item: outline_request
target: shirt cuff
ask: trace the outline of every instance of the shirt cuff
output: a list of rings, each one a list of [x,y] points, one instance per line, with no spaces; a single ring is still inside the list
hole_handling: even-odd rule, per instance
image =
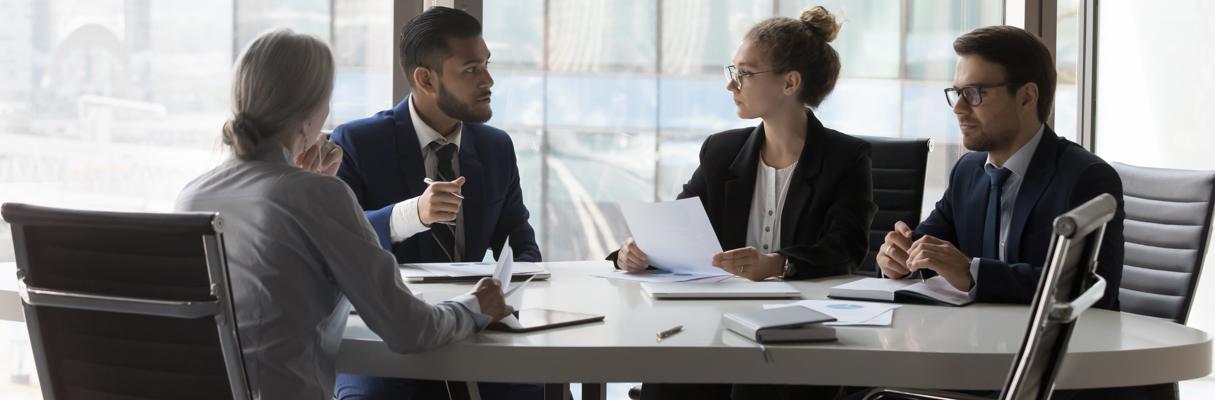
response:
[[[972,286],[968,293],[970,300],[974,301],[977,296],[977,290],[978,284],[977,279],[979,268],[981,263],[981,259],[977,257],[972,258],[970,265],[970,274],[972,278]]]
[[[479,330],[483,330],[486,326],[492,322],[492,318],[489,316],[481,313],[478,300],[473,294],[464,294],[448,300],[462,306],[470,312],[473,319]]]
[[[397,243],[406,240],[416,234],[425,231],[430,227],[423,225],[418,214],[417,197],[398,203],[394,208],[390,220],[390,238],[393,243]]]

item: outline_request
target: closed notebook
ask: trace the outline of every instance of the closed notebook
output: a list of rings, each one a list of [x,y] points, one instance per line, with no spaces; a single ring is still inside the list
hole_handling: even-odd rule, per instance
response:
[[[760,343],[823,341],[831,341],[836,340],[835,328],[821,324],[825,322],[835,321],[835,318],[808,308],[798,306],[771,309],[729,313],[723,315],[722,323],[724,328]]]
[[[968,293],[956,289],[940,276],[935,276],[922,282],[918,279],[899,279],[865,278],[830,288],[827,296],[833,298],[870,300],[894,302],[939,304],[943,305],[964,306],[973,302]]]

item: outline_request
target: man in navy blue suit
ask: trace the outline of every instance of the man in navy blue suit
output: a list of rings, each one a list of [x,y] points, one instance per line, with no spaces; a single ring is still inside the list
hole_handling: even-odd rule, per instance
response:
[[[956,39],[954,49],[959,56],[953,87],[944,90],[962,131],[964,146],[971,151],[953,166],[948,188],[929,217],[913,231],[902,220],[887,234],[876,261],[887,278],[902,279],[918,271],[938,274],[950,284],[980,302],[1029,304],[1046,261],[1054,218],[1106,192],[1118,199],[1117,214],[1107,225],[1098,258],[1097,272],[1108,282],[1104,296],[1096,306],[1118,311],[1118,293],[1123,263],[1123,194],[1120,177],[1110,165],[1080,146],[1056,135],[1044,122],[1050,114],[1055,91],[1055,63],[1041,39],[1017,27],[992,26],[974,30]],[[1097,391],[1061,392],[1061,398],[1137,398],[1132,388]]]
[[[410,20],[403,28],[400,49],[400,65],[412,88],[412,94],[392,109],[338,126],[330,138],[346,152],[337,175],[350,186],[385,248],[394,254],[399,262],[480,262],[490,248],[497,258],[508,238],[516,261],[542,261],[523,199],[513,143],[504,131],[482,124],[491,118],[490,98],[493,81],[487,69],[490,53],[481,35],[481,24],[468,13],[450,8],[434,7]],[[413,398],[448,397],[443,383],[339,374],[335,397],[340,399]],[[542,387],[534,385],[481,384],[482,398],[542,398]]]
[[[1055,217],[1107,192],[1119,199],[1116,217],[1108,223],[1099,256],[1097,271],[1109,284],[1098,306],[1115,311],[1123,261],[1123,212],[1121,179],[1110,165],[1078,145],[1056,135],[1044,122],[1049,116],[1055,91],[1055,64],[1045,45],[1035,36],[1019,28],[1008,26],[983,27],[959,37],[953,45],[959,57],[953,88],[944,89],[958,121],[968,153],[953,166],[948,189],[928,218],[913,231],[901,221],[887,234],[876,261],[885,277],[900,279],[922,269],[941,275],[953,286],[981,302],[1030,303],[1046,258]]]

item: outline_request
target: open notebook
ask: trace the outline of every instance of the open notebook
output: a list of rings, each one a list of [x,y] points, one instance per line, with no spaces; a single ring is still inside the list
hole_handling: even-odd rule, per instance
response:
[[[865,278],[830,288],[828,294],[831,298],[854,299],[894,302],[925,303],[964,306],[973,302],[968,293],[956,289],[940,276],[935,276],[922,282],[918,279],[901,279]]]

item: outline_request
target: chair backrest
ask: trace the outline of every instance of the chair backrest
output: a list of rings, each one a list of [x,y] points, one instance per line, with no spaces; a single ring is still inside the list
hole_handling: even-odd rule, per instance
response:
[[[1117,207],[1116,199],[1111,194],[1103,194],[1055,219],[1048,257],[1048,264],[1043,268],[1035,295],[1030,306],[1030,319],[1024,339],[1000,396],[1001,400],[1049,399],[1054,387],[1054,380],[1066,351],[1077,317],[1104,296],[1105,282],[1096,272],[1097,259],[1106,224],[1114,217]]]
[[[4,220],[11,224],[22,302],[44,399],[251,399],[237,336],[222,238],[222,221],[217,213],[162,214],[76,211],[7,203],[0,210]]]
[[[930,139],[910,139],[864,136],[858,136],[870,143],[872,158],[872,179],[874,199],[878,209],[869,229],[869,250],[856,272],[865,275],[877,276],[878,270],[875,259],[878,250],[883,243],[886,233],[892,230],[896,221],[905,221],[913,230],[921,220],[921,214],[928,154],[931,149],[932,144]]]
[[[1215,198],[1215,171],[1182,170],[1139,167],[1120,163],[1113,163],[1123,182],[1125,209],[1124,236],[1125,240],[1124,265],[1119,296],[1121,311],[1169,319],[1184,324],[1188,317],[1208,242],[1212,223],[1212,203]]]

